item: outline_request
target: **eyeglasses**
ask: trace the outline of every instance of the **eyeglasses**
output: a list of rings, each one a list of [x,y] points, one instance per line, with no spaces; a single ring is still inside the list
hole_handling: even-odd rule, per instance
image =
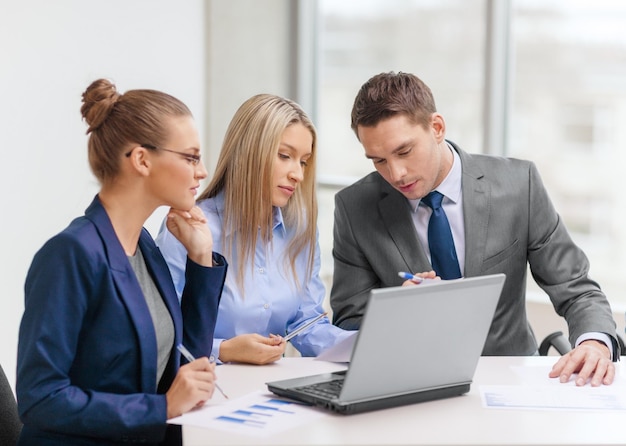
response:
[[[140,144],[140,148],[141,147],[151,150],[160,150],[169,152],[177,154],[183,157],[190,163],[195,166],[199,164],[201,160],[201,155],[190,154],[174,150],[158,147],[148,144]],[[124,154],[128,158],[131,154],[133,149]]]

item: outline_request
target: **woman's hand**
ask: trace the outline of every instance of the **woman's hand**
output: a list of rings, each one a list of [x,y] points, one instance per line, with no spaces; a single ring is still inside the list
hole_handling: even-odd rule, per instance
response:
[[[236,362],[262,365],[274,362],[280,359],[285,352],[286,344],[280,336],[265,337],[258,334],[245,334],[223,341],[220,346],[219,359],[223,362]]]
[[[166,224],[169,231],[183,244],[187,251],[189,258],[200,265],[209,267],[212,266],[213,242],[212,235],[207,223],[205,216],[199,207],[195,206],[188,211],[183,211],[171,208],[167,216]]]
[[[167,407],[167,418],[169,419],[183,414],[194,408],[202,406],[206,401],[212,397],[215,387],[215,364],[209,362],[208,358],[202,357],[180,367],[180,368],[170,388],[166,393]]]

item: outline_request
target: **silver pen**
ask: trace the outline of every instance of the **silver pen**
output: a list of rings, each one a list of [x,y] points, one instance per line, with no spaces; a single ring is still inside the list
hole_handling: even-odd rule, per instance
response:
[[[324,312],[298,328],[290,333],[284,336],[283,339],[285,342],[288,341],[295,336],[299,334],[305,330],[316,322],[321,319],[327,315],[327,312]]]
[[[177,345],[177,350],[186,358],[188,362],[192,362],[196,359],[191,353],[184,345],[180,344]],[[214,383],[216,389],[227,399],[228,399],[228,397],[217,383]]]

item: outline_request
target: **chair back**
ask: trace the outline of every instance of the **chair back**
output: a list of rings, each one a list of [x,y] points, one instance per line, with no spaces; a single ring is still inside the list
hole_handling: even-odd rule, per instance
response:
[[[548,350],[552,347],[557,351],[559,355],[563,355],[571,350],[571,346],[568,340],[565,336],[561,331],[556,331],[546,336],[539,346],[538,351],[540,356],[545,356],[548,354]]]
[[[1,366],[0,367],[0,445],[5,446],[15,446],[22,428],[22,424],[19,418],[16,400],[8,380]]]

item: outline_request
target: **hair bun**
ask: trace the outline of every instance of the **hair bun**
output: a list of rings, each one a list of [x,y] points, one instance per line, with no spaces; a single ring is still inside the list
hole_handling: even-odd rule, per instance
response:
[[[83,118],[89,126],[86,133],[89,133],[101,126],[111,112],[115,103],[118,101],[121,96],[118,92],[115,85],[110,81],[106,79],[98,79],[90,84],[82,95],[82,100],[81,113]]]

